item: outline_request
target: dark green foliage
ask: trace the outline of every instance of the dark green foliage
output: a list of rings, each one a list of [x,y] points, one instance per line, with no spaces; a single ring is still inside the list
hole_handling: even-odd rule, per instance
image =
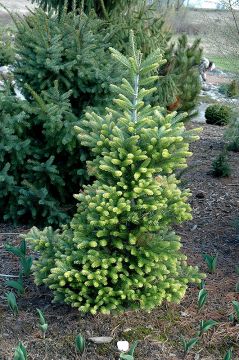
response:
[[[71,110],[69,99],[69,93],[60,94],[56,83],[55,87],[46,92],[42,92],[42,98],[33,93],[34,99],[31,103],[18,100],[10,94],[0,93],[0,131],[1,137],[0,150],[0,216],[5,220],[30,222],[34,219],[42,223],[56,223],[66,220],[67,205],[72,203],[72,194],[77,191],[86,176],[85,161],[87,154],[83,149],[79,149],[73,128],[79,122]]]
[[[233,118],[233,113],[232,109],[228,106],[226,105],[214,104],[209,106],[208,106],[205,112],[206,123],[209,124],[222,126],[228,124],[231,119]]]
[[[237,80],[232,80],[232,82],[228,84],[222,84],[219,88],[219,92],[226,95],[227,96],[231,98],[239,96],[239,85]]]
[[[0,31],[0,66],[8,65],[13,63],[15,58],[15,54],[14,43],[13,38],[14,36],[12,31],[6,28],[6,29]]]
[[[164,18],[158,14],[157,10],[153,6],[149,6],[146,1],[138,1],[137,7],[127,7],[121,12],[117,11],[111,14],[108,32],[112,33],[112,44],[120,51],[125,54],[129,54],[131,50],[130,48],[129,39],[130,30],[134,31],[135,35],[135,41],[137,46],[141,48],[144,55],[146,56],[160,46],[163,54],[168,45],[171,35],[164,25]]]
[[[159,71],[160,75],[165,76],[159,80],[158,87],[158,92],[154,96],[158,97],[159,104],[167,107],[174,103],[178,98],[178,102],[176,110],[191,112],[197,104],[199,95],[201,88],[198,70],[198,66],[202,55],[202,51],[200,48],[200,40],[195,40],[193,44],[189,45],[186,35],[182,35],[178,40],[178,44],[170,46],[166,51],[165,55],[167,62]],[[162,102],[159,102],[161,98]]]
[[[227,149],[230,151],[239,152],[239,136],[235,138],[234,137],[233,141],[232,141],[228,144]]]
[[[27,353],[26,349],[20,341],[19,344],[16,349],[14,353],[14,357],[13,360],[27,360]]]
[[[74,207],[73,194],[78,191],[88,177],[86,172],[85,163],[88,156],[88,150],[79,148],[73,128],[78,123],[85,109],[89,106],[103,108],[112,97],[108,82],[109,78],[114,83],[120,68],[115,66],[107,49],[107,44],[105,34],[101,33],[102,21],[95,18],[89,18],[71,13],[63,14],[60,19],[52,13],[46,14],[43,10],[39,9],[29,16],[22,19],[15,20],[18,30],[16,38],[16,48],[19,55],[14,67],[14,75],[18,85],[26,97],[26,101],[19,101],[12,96],[12,89],[0,96],[0,132],[1,136],[0,169],[0,217],[6,221],[10,220],[16,222],[33,222],[55,224],[66,220],[68,211],[73,211]]]
[[[113,11],[119,12],[127,7],[131,5],[136,5],[143,0],[31,0],[33,4],[36,3],[40,6],[45,10],[49,10],[53,9],[60,13],[61,13],[65,5],[66,5],[68,12],[74,9],[78,9],[84,11],[87,15],[92,10],[94,10],[98,16],[103,17],[108,19],[108,18]]]
[[[70,102],[74,112],[78,116],[82,114],[82,110],[89,106],[99,106],[104,107],[109,99],[111,93],[109,87],[108,78],[114,83],[119,72],[110,57],[108,50],[109,45],[102,29],[104,22],[94,17],[87,17],[84,15],[75,15],[74,12],[63,14],[60,19],[52,12],[48,14],[39,8],[31,15],[22,19],[15,20],[18,30],[16,37],[16,50],[19,55],[18,59],[15,64],[14,74],[19,87],[24,89],[24,94],[30,100],[32,96],[30,89],[23,88],[25,84],[29,84],[34,91],[38,93],[43,90],[47,90],[53,87],[54,82],[58,81],[59,92],[64,93],[70,91],[69,96]]]
[[[215,177],[226,177],[230,176],[231,172],[231,170],[230,166],[228,162],[228,157],[226,151],[224,151],[219,154],[219,156],[213,161],[212,166],[212,172]]]
[[[239,85],[237,80],[233,80],[229,85],[228,92],[228,96],[231,97],[238,97],[239,95]]]
[[[194,109],[198,102],[198,96],[200,92],[201,88],[200,81],[198,74],[198,67],[202,54],[202,49],[198,46],[200,46],[200,40],[195,40],[191,47],[188,43],[186,36],[182,36],[179,40],[178,46],[175,52],[175,67],[173,72],[176,76],[176,85],[179,90],[179,96],[181,100],[181,104],[180,111],[185,111],[189,112]]]
[[[229,126],[226,132],[225,133],[225,137],[228,142],[229,140],[229,145],[228,143],[227,148],[230,151],[239,152],[239,121],[237,117],[236,117],[229,122]]]
[[[112,48],[113,57],[128,69],[128,78],[122,80],[121,86],[113,86],[117,96],[106,115],[101,116],[93,112],[86,113],[85,119],[76,130],[83,145],[90,148],[94,156],[93,160],[88,162],[88,171],[97,178],[92,185],[84,186],[84,191],[75,196],[79,202],[77,212],[74,216],[69,228],[65,227],[61,232],[46,228],[42,231],[34,228],[26,235],[26,239],[39,254],[39,259],[33,263],[36,284],[46,283],[53,291],[56,301],[63,301],[80,310],[94,314],[98,312],[106,313],[140,308],[149,310],[165,301],[179,301],[184,295],[189,282],[200,282],[200,276],[197,269],[187,265],[186,258],[179,250],[181,246],[179,238],[172,229],[172,225],[190,219],[190,206],[186,203],[190,191],[180,189],[179,181],[174,174],[177,169],[186,167],[186,158],[190,155],[188,143],[197,139],[197,130],[187,131],[183,123],[183,116],[172,114],[164,116],[159,106],[153,107],[145,104],[144,99],[157,89],[152,86],[155,79],[151,77],[151,71],[156,69],[163,63],[162,56],[158,50],[143,61],[141,53],[136,50],[132,35],[131,40],[132,55],[128,58]]]

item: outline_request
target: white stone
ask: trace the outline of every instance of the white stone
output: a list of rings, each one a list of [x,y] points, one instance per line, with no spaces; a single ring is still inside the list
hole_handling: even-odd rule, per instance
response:
[[[129,349],[129,342],[127,341],[119,341],[118,340],[117,345],[119,351],[127,352]]]
[[[89,340],[96,344],[104,344],[109,343],[114,339],[111,337],[93,337],[89,338]]]

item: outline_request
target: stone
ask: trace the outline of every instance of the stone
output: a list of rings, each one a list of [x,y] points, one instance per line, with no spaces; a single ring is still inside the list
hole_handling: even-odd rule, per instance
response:
[[[110,343],[113,339],[113,337],[93,337],[89,338],[89,340],[96,344],[105,344]]]

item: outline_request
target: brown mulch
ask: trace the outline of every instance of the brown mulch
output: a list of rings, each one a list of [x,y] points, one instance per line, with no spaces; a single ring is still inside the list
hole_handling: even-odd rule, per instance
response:
[[[182,360],[183,354],[179,336],[183,335],[187,338],[195,336],[200,320],[214,319],[220,324],[204,336],[187,357],[188,360],[222,360],[227,350],[233,345],[234,351],[233,360],[239,360],[239,327],[227,319],[232,310],[232,300],[239,300],[239,295],[235,293],[235,285],[238,279],[234,266],[239,264],[239,241],[234,223],[235,219],[239,217],[239,153],[230,153],[229,158],[233,174],[228,178],[220,179],[212,177],[210,173],[211,163],[223,147],[223,133],[224,129],[216,126],[205,125],[200,140],[192,145],[193,155],[190,159],[188,169],[182,177],[182,183],[191,189],[192,195],[190,200],[193,211],[193,220],[176,227],[182,238],[183,250],[187,255],[190,263],[199,266],[201,271],[208,272],[202,254],[218,254],[218,266],[215,274],[207,274],[206,285],[209,295],[205,308],[198,312],[197,305],[198,288],[194,285],[189,288],[185,297],[180,305],[166,304],[150,313],[140,312],[128,312],[122,315],[102,316],[85,316],[65,305],[51,303],[51,293],[44,287],[37,288],[31,279],[26,281],[26,290],[24,295],[18,298],[20,313],[16,319],[6,307],[5,293],[8,288],[4,285],[6,278],[0,277],[0,360],[11,360],[19,340],[26,346],[29,360],[71,360],[75,359],[102,360],[119,359],[116,346],[116,341],[125,339],[131,341],[139,339],[135,359],[150,360]],[[18,271],[18,260],[3,249],[6,242],[17,244],[20,240],[18,233],[28,231],[25,227],[16,228],[3,224],[0,228],[0,274],[9,274],[16,275]],[[113,336],[114,340],[108,345],[94,345],[88,341],[85,354],[81,357],[75,353],[74,339],[79,332],[87,338],[91,336]],[[38,327],[37,308],[44,310],[49,326],[46,339],[42,339]],[[198,126],[191,122],[190,127]]]

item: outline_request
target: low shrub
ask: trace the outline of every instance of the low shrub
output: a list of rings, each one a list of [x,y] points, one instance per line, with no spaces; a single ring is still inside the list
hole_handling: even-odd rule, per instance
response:
[[[233,117],[233,113],[232,108],[226,105],[214,104],[209,106],[208,106],[205,112],[206,123],[209,124],[223,126],[223,125],[227,125],[229,122]]]
[[[212,166],[212,174],[216,177],[229,177],[231,173],[231,169],[229,164],[228,161],[228,157],[226,151],[224,151],[219,154],[219,156],[213,161]]]

